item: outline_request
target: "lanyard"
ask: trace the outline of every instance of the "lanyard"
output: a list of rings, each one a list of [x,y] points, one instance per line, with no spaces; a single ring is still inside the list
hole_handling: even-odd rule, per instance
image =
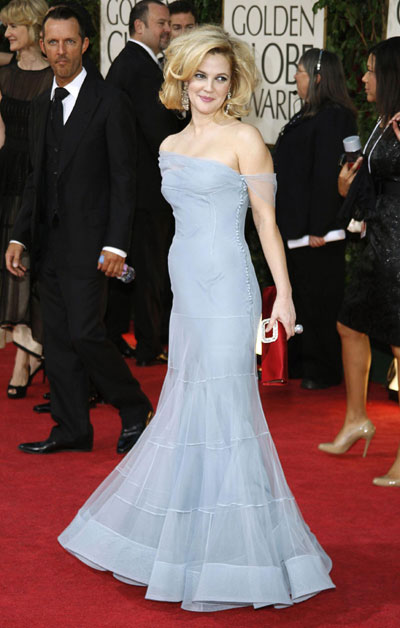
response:
[[[371,168],[370,161],[372,153],[377,145],[381,139],[388,125],[387,124],[373,145],[368,155],[368,169],[371,174]],[[364,147],[364,151],[363,152],[365,153],[369,143],[375,132],[382,120],[382,117],[379,117],[375,127],[374,128],[366,143]]]

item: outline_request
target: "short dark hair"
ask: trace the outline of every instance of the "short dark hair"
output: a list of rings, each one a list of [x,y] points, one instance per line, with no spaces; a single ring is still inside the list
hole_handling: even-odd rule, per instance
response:
[[[303,108],[303,115],[307,117],[316,115],[323,107],[329,103],[343,106],[352,112],[356,116],[356,110],[348,92],[342,63],[338,56],[334,53],[325,49],[312,48],[306,51],[300,59],[299,64],[301,63],[310,78],[309,86],[306,101]],[[318,74],[321,80],[316,80]]]
[[[70,8],[74,11],[79,14],[85,26],[84,31],[86,36],[90,38],[94,37],[96,33],[91,16],[87,9],[80,3],[75,0],[59,0],[61,1],[51,3],[50,11],[59,6]]]
[[[197,24],[197,17],[196,10],[193,5],[185,0],[176,0],[168,5],[168,8],[170,12],[170,15],[173,15],[181,13],[191,13],[194,18]]]
[[[42,26],[42,33],[44,37],[45,25],[48,19],[60,20],[68,20],[72,18],[76,20],[79,26],[79,33],[82,40],[86,37],[86,26],[85,22],[82,17],[78,11],[69,6],[64,5],[60,4],[53,9],[50,8],[43,21]]]
[[[379,114],[383,117],[383,120],[386,124],[394,114],[400,110],[400,37],[396,36],[380,42],[371,48],[368,52],[375,57],[375,65],[374,69],[376,77],[376,106]]]
[[[153,4],[160,5],[167,8],[169,7],[159,0],[140,0],[131,10],[129,17],[129,23],[128,27],[130,36],[135,32],[134,24],[137,19],[141,20],[148,27],[148,20],[149,5]]]

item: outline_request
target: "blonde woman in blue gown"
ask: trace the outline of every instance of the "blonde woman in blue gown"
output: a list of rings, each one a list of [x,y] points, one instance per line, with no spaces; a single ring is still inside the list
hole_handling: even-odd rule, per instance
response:
[[[162,191],[174,211],[176,230],[168,259],[174,298],[170,327],[169,364],[156,415],[135,446],[93,494],[58,539],[67,550],[94,568],[111,571],[118,580],[147,587],[146,598],[181,603],[184,610],[214,611],[244,606],[288,606],[334,586],[329,576],[332,563],[306,525],[285,480],[261,406],[255,363],[256,334],[261,312],[260,293],[244,235],[244,223],[249,200],[260,239],[278,291],[270,322],[281,321],[289,338],[294,333],[295,316],[281,239],[275,222],[274,203],[275,180],[271,158],[257,129],[237,120],[245,114],[257,77],[251,50],[218,27],[204,26],[173,41],[168,50],[161,100],[168,109],[191,109],[191,123],[181,132],[166,139],[160,147],[160,166],[163,178]]]

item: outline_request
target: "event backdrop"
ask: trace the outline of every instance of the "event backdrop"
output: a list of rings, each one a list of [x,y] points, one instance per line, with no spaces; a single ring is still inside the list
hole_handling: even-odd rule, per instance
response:
[[[100,46],[100,65],[103,76],[106,76],[111,63],[122,49],[127,41],[128,35],[128,27],[129,15],[132,7],[136,5],[136,0],[101,0],[101,13],[100,17],[101,23]]]
[[[388,17],[387,28],[387,38],[395,36],[400,36],[400,0],[390,0],[389,3]]]
[[[266,143],[274,144],[280,131],[289,119],[302,105],[297,95],[294,75],[299,58],[308,48],[324,46],[324,38],[325,16],[324,11],[313,12],[312,8],[316,0],[289,1],[285,0],[224,0],[224,26],[226,30],[247,42],[253,49],[261,77],[261,82],[252,99],[252,111],[247,119],[261,130]]]

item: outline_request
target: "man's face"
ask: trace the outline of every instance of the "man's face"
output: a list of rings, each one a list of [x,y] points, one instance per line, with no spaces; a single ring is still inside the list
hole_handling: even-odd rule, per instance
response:
[[[169,23],[171,31],[170,37],[173,39],[180,35],[185,33],[195,28],[196,24],[193,14],[189,12],[190,13],[179,13],[171,15],[170,18]]]
[[[135,38],[147,45],[155,54],[157,54],[168,46],[170,37],[169,16],[169,11],[167,7],[156,4],[150,4],[148,8],[147,25],[140,20],[137,20],[135,24]]]
[[[51,66],[59,86],[65,86],[75,78],[80,72],[82,68],[82,56],[89,44],[88,38],[82,39],[79,32],[79,26],[78,22],[74,17],[67,20],[58,20],[49,18],[44,25],[44,32],[40,40],[40,44],[42,51],[46,56]]]

